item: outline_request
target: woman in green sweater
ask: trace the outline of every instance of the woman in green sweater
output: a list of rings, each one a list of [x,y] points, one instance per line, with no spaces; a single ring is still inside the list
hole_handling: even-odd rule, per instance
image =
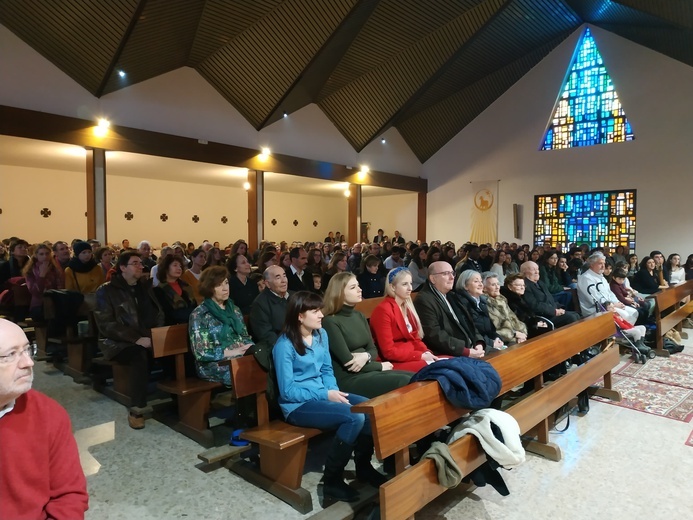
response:
[[[368,323],[364,315],[354,309],[355,305],[362,300],[362,294],[356,278],[352,273],[344,272],[333,275],[325,293],[323,312],[325,316],[323,326],[328,336],[334,373],[340,390],[348,393],[352,392],[370,398],[375,397],[409,384],[413,372],[395,371],[391,362],[377,362],[377,350],[374,344]]]

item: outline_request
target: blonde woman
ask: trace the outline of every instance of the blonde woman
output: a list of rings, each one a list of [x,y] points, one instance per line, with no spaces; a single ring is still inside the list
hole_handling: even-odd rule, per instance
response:
[[[423,331],[420,320],[411,300],[412,284],[412,276],[410,270],[404,267],[397,267],[388,273],[384,300],[373,310],[370,321],[370,327],[381,358],[392,363],[395,370],[406,370],[415,372],[438,359],[426,346],[422,340],[423,336]]]
[[[362,300],[361,289],[356,278],[352,273],[345,272],[335,274],[330,281],[325,294],[323,311],[324,317],[323,326],[328,335],[334,373],[340,390],[372,398],[408,384],[413,373],[393,370],[393,364],[387,361],[381,362],[377,361],[377,351],[365,316],[353,308]]]

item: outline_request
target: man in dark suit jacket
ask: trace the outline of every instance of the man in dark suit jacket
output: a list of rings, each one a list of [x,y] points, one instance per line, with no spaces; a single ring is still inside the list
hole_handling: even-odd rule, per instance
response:
[[[428,270],[428,280],[423,286],[414,303],[424,331],[424,342],[435,354],[481,358],[485,353],[485,342],[474,326],[471,318],[457,300],[452,291],[454,280],[454,273],[449,263],[438,261],[431,264]]]
[[[304,248],[295,247],[291,249],[289,254],[291,262],[291,266],[285,270],[288,280],[288,289],[291,291],[300,291],[304,290],[313,291],[314,289],[312,274],[304,269],[307,264],[308,254]]]
[[[535,314],[547,318],[553,323],[555,327],[560,327],[577,321],[581,318],[578,313],[559,308],[549,290],[540,280],[540,271],[538,266],[535,262],[529,261],[522,264],[520,268],[521,273],[525,279],[526,289],[524,295],[524,300]]]
[[[280,335],[284,322],[289,297],[291,293],[288,289],[288,280],[285,272],[280,266],[270,266],[262,273],[267,287],[256,297],[252,304],[249,317],[249,323],[251,335],[257,344],[263,343],[272,347]]]

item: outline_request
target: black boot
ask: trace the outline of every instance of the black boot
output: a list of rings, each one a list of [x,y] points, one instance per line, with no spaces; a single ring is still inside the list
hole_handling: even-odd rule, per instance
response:
[[[580,413],[585,413],[589,412],[589,395],[588,390],[583,390],[578,396],[578,409]]]
[[[388,480],[383,474],[379,472],[372,466],[371,462],[374,451],[374,445],[372,436],[361,434],[357,439],[356,445],[354,451],[354,457],[356,468],[356,476],[359,481],[368,483],[373,487],[378,488]]]
[[[358,500],[359,496],[358,492],[346,484],[343,477],[344,468],[351,457],[354,447],[346,443],[335,437],[325,463],[325,467],[323,479],[323,497],[346,502],[353,502]]]

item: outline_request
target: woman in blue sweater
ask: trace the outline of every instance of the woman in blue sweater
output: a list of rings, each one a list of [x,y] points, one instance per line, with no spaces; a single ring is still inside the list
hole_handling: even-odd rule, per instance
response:
[[[299,291],[289,298],[283,330],[273,349],[273,354],[279,390],[279,405],[286,421],[296,426],[332,430],[336,429],[335,437],[326,461],[323,479],[323,496],[350,503],[358,499],[358,492],[344,482],[343,471],[353,452],[356,466],[356,477],[377,488],[386,481],[385,477],[371,466],[373,444],[370,423],[366,415],[351,412],[351,406],[366,401],[365,397],[340,391],[334,376],[327,335],[322,328],[322,300],[320,296],[306,291]]]

